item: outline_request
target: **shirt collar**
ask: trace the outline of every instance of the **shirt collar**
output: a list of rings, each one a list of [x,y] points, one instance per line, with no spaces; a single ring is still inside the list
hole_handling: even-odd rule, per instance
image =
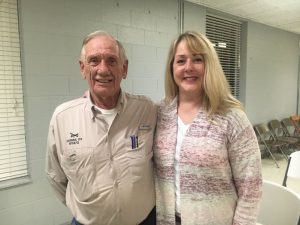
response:
[[[96,109],[95,104],[92,102],[89,91],[88,93],[87,100],[87,108],[89,112],[90,118],[91,120],[95,120],[95,118],[97,115],[102,113],[100,111]],[[125,97],[125,91],[124,93],[121,89],[120,93],[116,107],[117,114],[119,114],[123,111],[124,107]]]

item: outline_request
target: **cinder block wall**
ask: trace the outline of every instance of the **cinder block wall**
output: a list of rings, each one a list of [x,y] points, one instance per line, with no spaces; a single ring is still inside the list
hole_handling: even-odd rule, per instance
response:
[[[164,74],[167,53],[172,39],[178,34],[178,2],[173,0],[124,0],[120,1],[102,0],[20,0],[19,4],[24,88],[26,125],[26,139],[28,152],[29,166],[32,178],[32,183],[25,185],[4,190],[0,190],[0,225],[56,225],[67,224],[71,218],[69,210],[61,203],[57,199],[50,188],[44,172],[46,140],[49,122],[55,106],[64,101],[81,96],[87,88],[86,82],[81,78],[78,61],[82,38],[87,34],[95,30],[102,29],[108,31],[118,38],[125,46],[129,59],[129,72],[128,77],[123,84],[123,89],[131,93],[148,95],[156,102],[163,96]]]
[[[149,95],[156,102],[163,96],[164,74],[167,53],[171,40],[178,34],[178,1],[174,0],[25,0],[19,0],[21,38],[22,44],[22,55],[26,125],[26,141],[28,152],[28,161],[33,183],[0,191],[0,225],[58,225],[67,224],[70,220],[71,216],[67,208],[56,199],[45,178],[44,172],[46,139],[49,121],[55,107],[62,102],[80,96],[87,88],[85,81],[81,79],[78,62],[79,53],[82,39],[86,34],[98,29],[105,29],[117,37],[124,43],[129,59],[129,72],[128,77],[122,84],[123,89],[132,93]],[[296,112],[297,98],[297,78],[299,71],[299,35],[294,34],[249,21],[245,28],[242,57],[246,63],[241,74],[243,98],[248,116],[252,123],[265,122],[274,118],[280,119]],[[185,2],[184,23],[184,30],[194,29],[204,33],[206,8]]]

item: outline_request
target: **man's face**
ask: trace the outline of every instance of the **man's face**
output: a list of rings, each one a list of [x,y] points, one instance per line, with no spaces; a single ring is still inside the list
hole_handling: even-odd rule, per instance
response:
[[[109,37],[105,36],[97,36],[90,40],[85,46],[85,55],[80,61],[80,66],[82,77],[88,81],[90,93],[94,101],[101,101],[101,99],[116,99],[119,94],[121,79],[126,78],[128,65],[127,62],[120,58],[119,49],[116,41]]]

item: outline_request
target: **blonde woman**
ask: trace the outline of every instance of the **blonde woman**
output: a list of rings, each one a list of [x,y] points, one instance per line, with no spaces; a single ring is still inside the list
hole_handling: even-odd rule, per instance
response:
[[[154,151],[156,182],[156,199],[157,225],[175,224],[190,225],[255,225],[257,216],[262,184],[261,169],[261,158],[256,136],[240,102],[232,96],[216,52],[211,42],[202,34],[195,32],[185,32],[178,37],[171,46],[168,59],[165,77],[165,98],[160,104],[158,112],[158,119],[155,138]]]

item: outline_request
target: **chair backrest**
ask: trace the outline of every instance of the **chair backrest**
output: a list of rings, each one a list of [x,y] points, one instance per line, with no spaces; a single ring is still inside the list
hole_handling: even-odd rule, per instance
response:
[[[269,181],[263,180],[263,189],[262,196],[258,218],[258,222],[265,225],[297,225],[299,220],[300,214],[300,198],[296,193],[291,190],[276,183]]]
[[[290,118],[292,122],[293,126],[294,124],[295,130],[296,132],[300,132],[300,115],[292,115],[294,116],[290,116]]]
[[[284,136],[286,133],[284,129],[279,120],[275,119],[270,121],[269,122],[268,124],[270,128],[275,136]]]
[[[290,136],[294,134],[295,132],[295,128],[290,118],[285,118],[281,120],[281,122],[286,133],[286,135],[289,135]]]
[[[275,140],[275,138],[273,134],[267,125],[268,124],[262,123],[258,124],[257,123],[254,127],[254,129],[258,135],[258,136],[260,140],[260,141],[269,140],[267,139]]]

